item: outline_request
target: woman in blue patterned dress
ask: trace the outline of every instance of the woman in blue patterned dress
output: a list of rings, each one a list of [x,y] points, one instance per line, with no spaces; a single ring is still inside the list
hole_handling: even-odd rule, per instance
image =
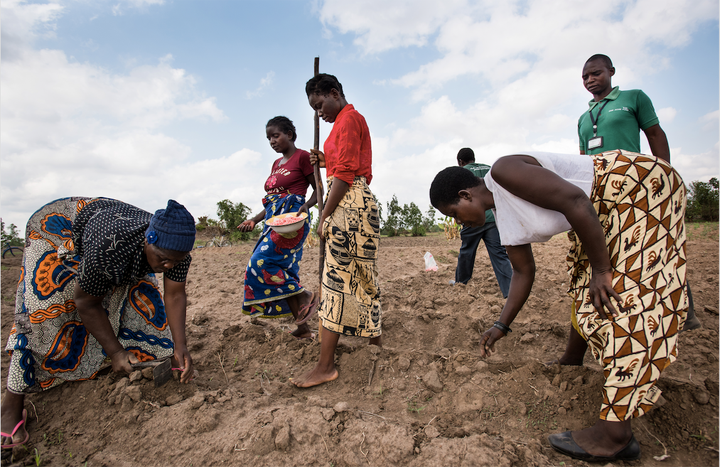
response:
[[[262,318],[277,318],[293,316],[296,320],[297,328],[291,334],[298,339],[314,338],[306,322],[315,312],[319,301],[314,294],[303,287],[299,280],[299,263],[302,258],[304,242],[310,230],[309,216],[300,230],[289,234],[280,234],[272,230],[266,223],[245,271],[243,313]],[[252,231],[257,223],[279,214],[294,212],[303,213],[316,204],[315,180],[308,152],[297,148],[294,143],[297,137],[294,125],[287,117],[279,116],[267,121],[266,134],[271,147],[283,156],[274,161],[264,188],[267,194],[263,199],[264,210],[251,219],[245,221],[237,228],[241,231]],[[305,196],[309,185],[313,187],[313,193],[306,202]]]

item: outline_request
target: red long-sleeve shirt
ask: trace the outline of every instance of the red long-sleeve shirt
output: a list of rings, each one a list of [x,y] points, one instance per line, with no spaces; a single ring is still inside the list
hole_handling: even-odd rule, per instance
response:
[[[324,144],[324,149],[326,164],[327,176],[333,176],[351,185],[356,176],[365,176],[368,186],[372,179],[372,153],[369,129],[363,116],[354,109],[353,105],[347,104],[338,114],[331,131]]]

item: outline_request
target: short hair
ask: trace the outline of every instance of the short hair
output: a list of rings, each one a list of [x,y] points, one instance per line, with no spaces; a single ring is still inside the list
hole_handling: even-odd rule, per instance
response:
[[[611,60],[607,55],[601,54],[596,54],[592,56],[585,62],[585,66],[586,65],[591,62],[597,60],[602,61],[607,68],[613,68],[613,64]]]
[[[475,161],[475,157],[474,152],[471,148],[463,148],[461,149],[460,149],[457,155],[457,159],[462,162],[465,163],[471,163]]]
[[[291,141],[294,142],[296,141],[297,137],[296,129],[292,121],[288,118],[284,116],[277,116],[267,121],[266,127],[275,126],[282,132],[291,135]]]
[[[431,203],[435,208],[440,209],[441,206],[456,205],[460,201],[459,191],[480,185],[483,180],[475,176],[473,172],[464,168],[456,166],[452,166],[442,170],[435,177],[431,184],[429,192]]]
[[[341,97],[345,98],[342,86],[334,75],[321,73],[307,81],[305,90],[308,98],[312,94],[318,94],[324,96],[329,95],[332,89],[336,89]]]

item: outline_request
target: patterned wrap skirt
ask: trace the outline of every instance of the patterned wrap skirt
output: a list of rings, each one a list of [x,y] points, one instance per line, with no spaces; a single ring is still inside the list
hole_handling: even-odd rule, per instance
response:
[[[15,320],[6,348],[11,357],[7,381],[8,390],[16,394],[37,392],[56,386],[64,381],[76,381],[94,378],[107,356],[99,343],[86,329],[75,306],[74,295],[78,266],[82,258],[73,254],[72,226],[77,214],[92,198],[73,197],[60,199],[46,205],[31,216],[26,228],[26,241],[21,272],[16,295]],[[102,303],[112,327],[122,346],[143,361],[166,358],[173,354],[174,348],[162,297],[153,273],[130,285],[115,287],[104,298]]]
[[[299,280],[299,263],[302,258],[304,242],[310,230],[310,217],[307,218],[301,229],[292,233],[280,234],[271,229],[266,222],[273,216],[297,211],[305,202],[305,197],[287,193],[282,194],[269,194],[262,199],[266,211],[265,220],[265,228],[256,245],[245,271],[244,280],[244,300],[242,310],[244,314],[261,318],[279,318],[293,316],[285,298],[304,292]]]
[[[638,417],[649,411],[661,394],[656,385],[662,371],[677,358],[677,334],[687,314],[685,230],[686,189],[680,176],[669,164],[658,158],[618,150],[591,156],[594,161],[595,175],[591,199],[605,233],[607,247],[613,269],[613,289],[621,296],[621,301],[614,304],[619,313],[619,317],[602,320],[590,302],[588,285],[592,273],[590,263],[577,236],[571,231],[572,246],[568,256],[568,264],[571,276],[570,294],[573,298],[573,327],[586,339],[594,357],[603,368],[605,380],[600,418],[609,421],[623,421]]]
[[[322,299],[318,313],[323,327],[333,332],[353,336],[373,338],[381,336],[381,314],[380,291],[378,282],[377,261],[380,235],[378,208],[374,196],[367,185],[364,177],[356,177],[353,183],[332,214],[326,219],[323,229],[326,240],[325,253],[325,262],[322,283]],[[334,180],[328,178],[328,194]]]

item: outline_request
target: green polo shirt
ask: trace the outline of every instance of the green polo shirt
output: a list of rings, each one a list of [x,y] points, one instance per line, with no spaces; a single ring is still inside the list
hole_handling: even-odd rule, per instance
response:
[[[640,137],[639,132],[659,123],[658,119],[651,101],[647,95],[641,90],[620,91],[618,87],[614,87],[608,96],[598,102],[589,100],[589,109],[579,118],[578,125],[579,146],[580,150],[589,155],[617,149],[640,152]],[[588,150],[588,141],[593,138],[593,127],[590,112],[597,121],[597,136],[603,136],[603,146]],[[601,109],[599,119],[597,116]]]
[[[491,167],[485,164],[475,163],[469,163],[462,167],[471,171],[475,176],[479,178],[483,178],[487,174]],[[486,222],[495,222],[494,216],[491,210],[487,210],[485,214],[486,214]]]

